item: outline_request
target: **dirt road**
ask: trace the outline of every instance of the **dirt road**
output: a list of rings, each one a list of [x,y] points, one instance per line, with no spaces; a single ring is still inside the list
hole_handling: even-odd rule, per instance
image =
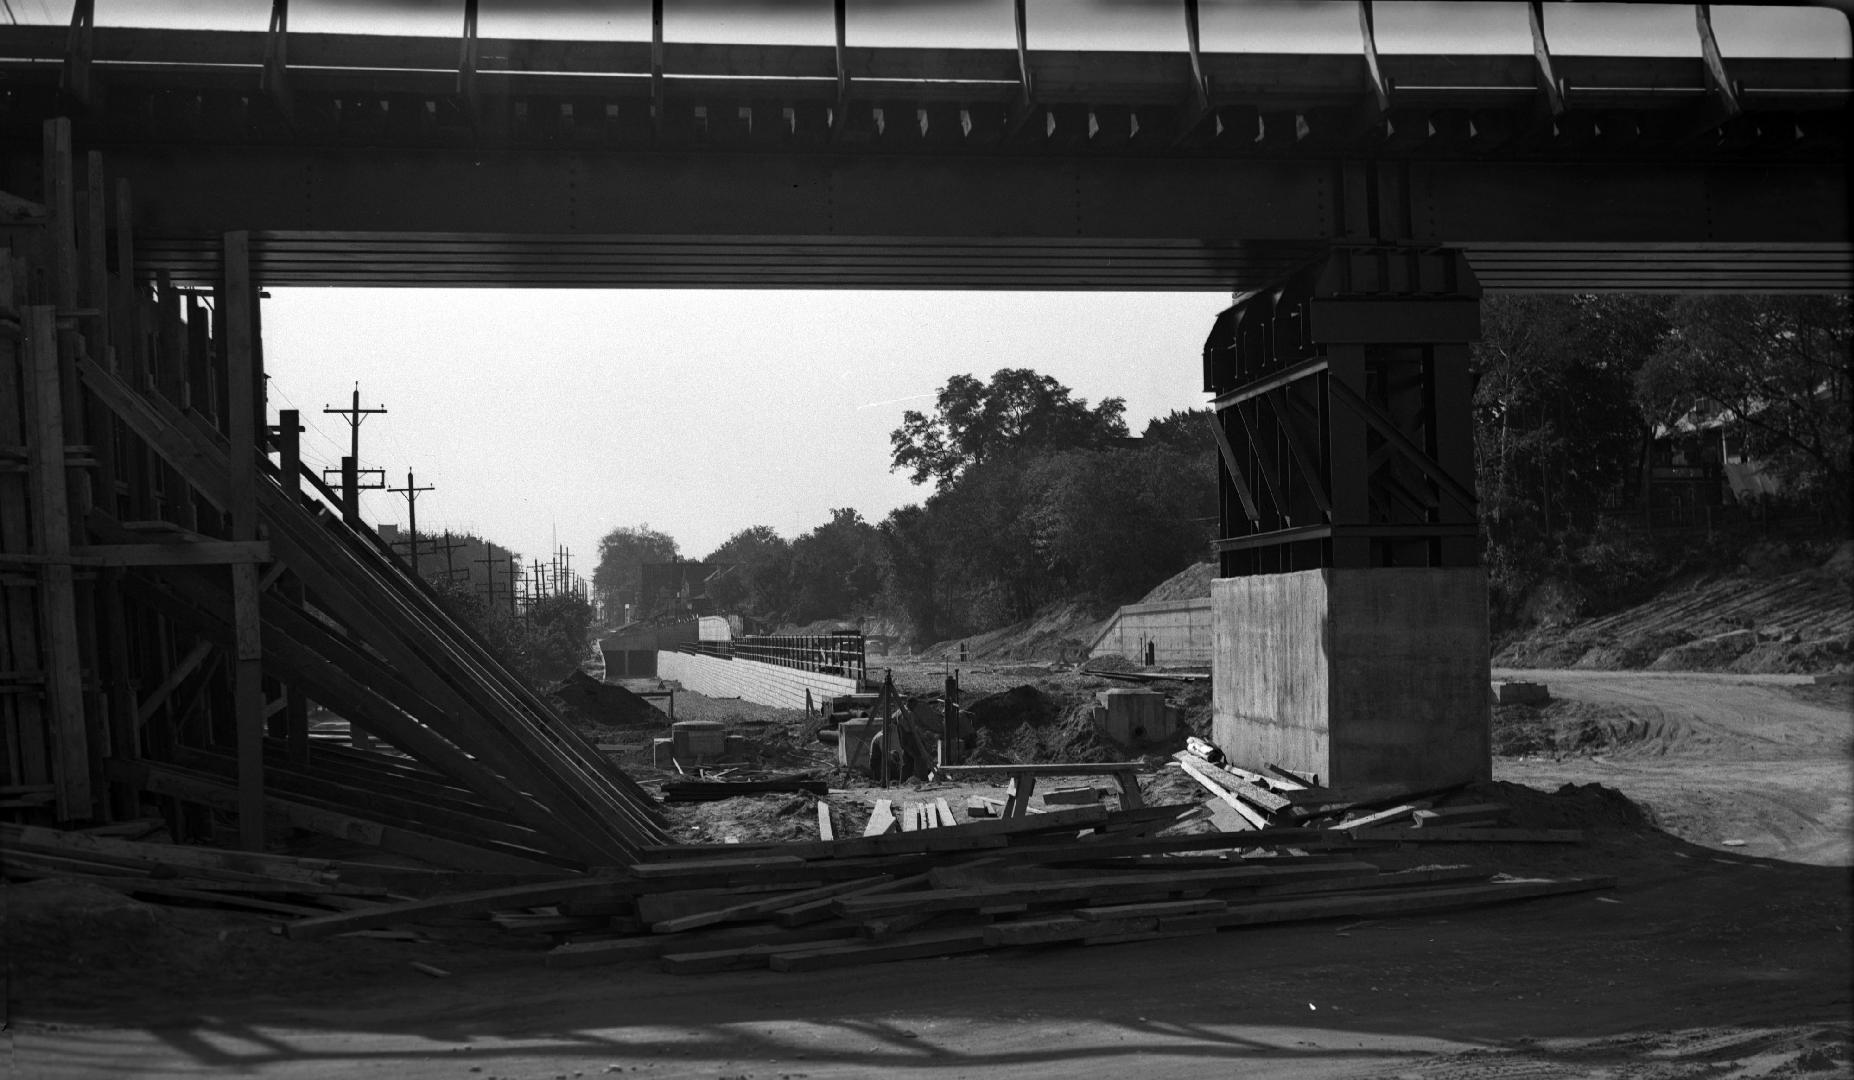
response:
[[[1544,670],[1496,670],[1495,677],[1545,682],[1558,703],[1546,715],[1559,726],[1576,725],[1592,742],[1592,752],[1559,758],[1495,759],[1495,777],[1549,790],[1562,783],[1602,783],[1650,808],[1667,831],[1697,844],[1819,865],[1854,866],[1854,811],[1850,805],[1854,727],[1845,699],[1801,676]]]

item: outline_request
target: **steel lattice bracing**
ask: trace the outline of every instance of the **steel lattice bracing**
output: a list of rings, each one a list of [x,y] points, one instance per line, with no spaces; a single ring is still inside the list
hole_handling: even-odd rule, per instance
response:
[[[1245,297],[1219,317],[1204,350],[1205,390],[1214,395],[1223,529],[1217,548],[1222,577],[1328,568],[1475,566],[1478,555],[1467,343],[1479,338],[1479,288],[1460,253],[1407,248],[1347,248],[1294,276],[1281,287]]]
[[[134,191],[141,269],[203,284],[215,276],[218,235],[250,229],[255,271],[266,284],[386,284],[1251,290],[1270,284],[1335,243],[1370,241],[1446,245],[1464,252],[1487,289],[1842,290],[1854,274],[1845,204],[1849,61],[1639,57],[1378,55],[1302,55],[709,45],[457,39],[95,28],[80,36],[57,27],[8,29],[0,49],[0,189],[30,198],[38,192],[37,135],[46,116],[71,113],[79,146],[104,150]]]

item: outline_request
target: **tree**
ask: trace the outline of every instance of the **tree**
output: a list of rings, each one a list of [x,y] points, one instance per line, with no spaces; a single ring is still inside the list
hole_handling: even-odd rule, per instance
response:
[[[709,596],[724,609],[742,611],[770,619],[782,619],[790,605],[792,565],[791,545],[769,526],[759,525],[740,530],[704,559],[708,563],[730,564],[731,568],[709,583]]]
[[[1035,495],[1024,513],[1034,528],[1034,542],[1048,572],[1062,583],[1063,591],[1113,602],[1136,600],[1154,585],[1206,555],[1216,512],[1216,476],[1214,460],[1201,453],[1180,453],[1159,445],[1135,450],[1076,451],[1040,456],[1030,467],[1026,487]]]
[[[1547,531],[1565,506],[1588,506],[1614,499],[1638,479],[1646,432],[1632,393],[1634,376],[1663,328],[1662,302],[1652,297],[1490,296],[1483,304],[1483,339],[1473,350],[1477,480],[1483,523],[1491,539]]]
[[[1146,443],[1189,454],[1201,454],[1214,464],[1218,452],[1211,426],[1214,422],[1215,410],[1207,409],[1174,410],[1164,417],[1150,420],[1141,437]]]
[[[601,539],[599,546],[599,562],[593,574],[593,586],[598,589],[608,610],[619,611],[624,603],[639,603],[640,568],[644,563],[667,562],[679,555],[677,542],[668,535],[651,530],[646,523],[638,526],[614,528]]]
[[[792,607],[789,617],[800,622],[848,614],[873,603],[881,586],[881,547],[878,531],[850,507],[832,510],[830,520],[795,540],[791,547]]]
[[[1670,328],[1635,379],[1636,398],[1644,410],[1668,425],[1681,418],[1730,420],[1744,434],[1747,452],[1764,461],[1798,498],[1824,501],[1845,517],[1849,487],[1850,422],[1849,395],[1850,304],[1847,296],[1686,296],[1672,303]]]
[[[1000,457],[1030,451],[1051,451],[1099,447],[1112,438],[1126,436],[1123,398],[1108,397],[1092,408],[1055,379],[1027,369],[1004,369],[995,372],[987,384],[969,375],[953,375],[939,392],[932,417],[913,410],[904,413],[902,425],[891,433],[892,470],[910,470],[910,479],[917,485],[931,480],[942,487],[976,466]]]

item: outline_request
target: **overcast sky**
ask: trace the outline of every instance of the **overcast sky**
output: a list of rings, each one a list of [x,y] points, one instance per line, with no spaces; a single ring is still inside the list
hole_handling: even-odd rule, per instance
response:
[[[390,410],[362,421],[363,464],[388,468],[393,486],[404,487],[408,467],[435,490],[418,499],[420,531],[468,528],[537,558],[551,550],[554,530],[582,563],[610,527],[646,523],[677,538],[686,556],[701,557],[741,528],[764,523],[789,538],[826,520],[832,507],[854,507],[872,521],[927,492],[888,470],[890,434],[907,408],[931,410],[933,393],[954,373],[986,377],[1001,367],[1029,367],[1057,378],[1090,401],[1124,396],[1135,434],[1150,417],[1204,404],[1198,352],[1215,314],[1229,302],[1222,294],[957,293],[953,292],[523,291],[275,289],[262,311],[272,408],[299,408],[305,415],[305,458],[334,466],[347,447],[347,421],[320,410],[347,405],[356,378],[366,405]],[[404,498],[374,493],[365,502],[370,521],[403,521]]]
[[[1135,433],[1153,416],[1203,404],[1198,353],[1223,294],[1150,294],[345,290],[273,290],[262,311],[272,408],[300,408],[307,422],[305,458],[333,467],[347,446],[347,422],[320,410],[345,405],[357,379],[366,405],[390,410],[363,422],[361,458],[402,487],[408,468],[437,489],[419,498],[420,530],[469,529],[536,559],[547,559],[557,538],[589,570],[599,537],[612,527],[646,523],[677,538],[686,557],[701,557],[738,529],[763,523],[792,538],[848,505],[872,521],[927,493],[888,471],[889,436],[906,408],[926,409],[948,376],[1025,366],[1056,377],[1090,401],[1121,395]],[[1354,3],[1202,0],[1203,44],[1208,51],[1360,51]],[[1028,0],[1030,47],[1185,50],[1181,4],[1167,0]],[[851,44],[1009,47],[1015,42],[1010,0],[850,0]],[[1378,4],[1378,47],[1387,52],[1531,52],[1524,3]],[[1547,4],[1547,30],[1556,52],[1698,56],[1691,6]],[[832,0],[667,0],[668,39],[823,44],[832,41]],[[480,0],[482,36],[649,39],[649,0]],[[1725,55],[1849,55],[1847,20],[1831,10],[1713,7],[1714,23]],[[461,18],[459,0],[292,0],[291,30],[455,34]],[[263,0],[95,0],[98,24],[262,30],[271,5]],[[70,0],[0,0],[0,20],[68,22]],[[364,503],[370,521],[403,523],[403,499],[374,493]]]

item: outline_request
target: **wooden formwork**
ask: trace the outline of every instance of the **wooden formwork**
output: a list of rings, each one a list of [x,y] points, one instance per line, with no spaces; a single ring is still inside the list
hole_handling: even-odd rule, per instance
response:
[[[300,461],[294,413],[272,419],[264,399],[258,304],[245,233],[222,238],[222,280],[207,294],[135,275],[132,194],[92,152],[77,176],[66,120],[46,124],[43,203],[0,192],[0,629],[0,820],[89,824],[139,814],[150,801],[188,836],[235,819],[241,847],[262,849],[268,821],[342,837],[458,869],[524,873],[624,863],[664,837],[655,803],[507,669],[365,525],[330,508],[339,502]],[[311,701],[398,752],[366,753],[310,736]]]

